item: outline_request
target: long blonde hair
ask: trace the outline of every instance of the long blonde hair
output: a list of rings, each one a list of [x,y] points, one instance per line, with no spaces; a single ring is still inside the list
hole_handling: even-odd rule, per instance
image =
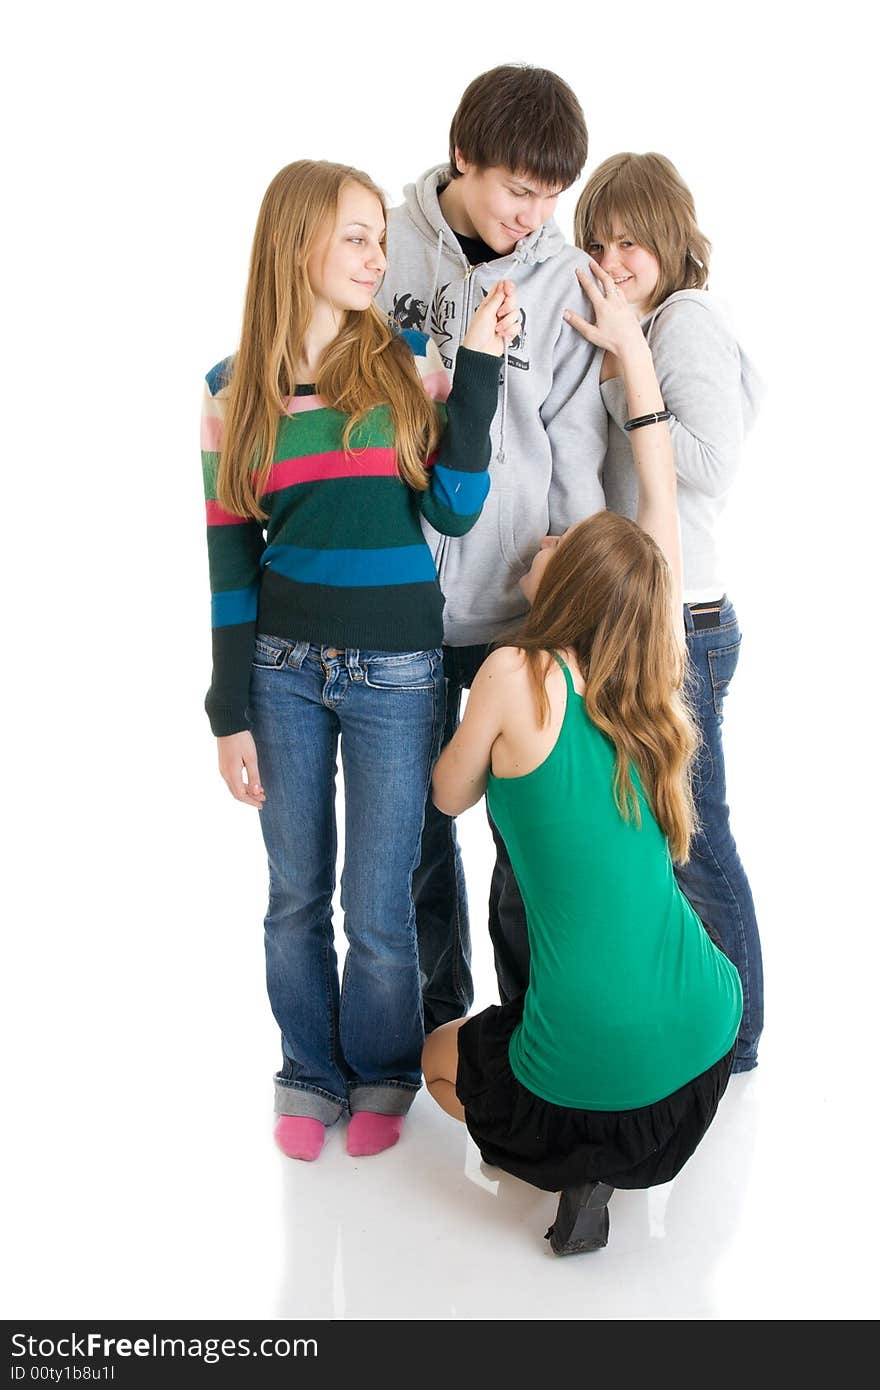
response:
[[[584,704],[591,720],[613,743],[615,750],[614,797],[622,818],[641,824],[639,804],[631,773],[634,764],[654,816],[666,836],[673,859],[686,863],[696,822],[689,770],[700,739],[683,694],[684,662],[673,626],[672,584],[668,563],[657,545],[634,521],[603,511],[574,527],[559,543],[542,576],[534,602],[521,629],[509,640],[526,653],[540,725],[549,717],[549,702],[544,683],[554,650],[571,649],[585,682]]]
[[[376,196],[385,214],[385,199],[380,189],[361,171],[331,162],[302,160],[284,167],[269,184],[259,213],[252,250],[240,344],[228,386],[223,441],[217,479],[219,505],[233,514],[263,520],[261,498],[273,460],[279,419],[286,411],[286,401],[292,396],[314,300],[307,272],[308,260],[334,223],[341,188],[355,182]],[[386,403],[392,417],[400,478],[411,487],[424,491],[429,480],[423,463],[439,440],[440,427],[436,409],[424,392],[409,347],[372,303],[365,311],[344,311],[339,333],[322,355],[315,383],[317,392],[329,405],[349,416],[342,441],[349,451],[354,430],[371,408]]]
[[[606,159],[591,175],[579,197],[574,216],[575,243],[587,252],[592,244],[603,244],[610,239],[617,221],[632,239],[652,253],[659,263],[659,279],[646,309],[653,310],[673,292],[689,288],[705,288],[708,279],[711,244],[698,227],[693,196],[670,159],[657,153],[634,154],[626,151]]]

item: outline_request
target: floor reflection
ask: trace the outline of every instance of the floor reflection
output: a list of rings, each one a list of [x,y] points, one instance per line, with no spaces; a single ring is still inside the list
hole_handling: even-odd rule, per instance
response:
[[[611,1233],[608,1248],[591,1255],[559,1260],[542,1238],[555,1213],[557,1199],[484,1164],[463,1127],[445,1117],[423,1092],[417,1099],[398,1147],[380,1156],[354,1160],[345,1154],[343,1126],[333,1128],[319,1162],[307,1165],[277,1157],[283,1190],[284,1268],[275,1315],[284,1318],[379,1319],[717,1318],[726,1316],[723,1292],[730,1282],[725,1266],[736,1245],[743,1204],[749,1191],[758,1115],[758,1074],[735,1079],[703,1144],[673,1184],[643,1192],[615,1191],[610,1203]]]

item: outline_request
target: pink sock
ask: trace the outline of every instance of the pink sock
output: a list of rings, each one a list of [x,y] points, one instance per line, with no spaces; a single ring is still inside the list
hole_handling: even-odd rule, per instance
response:
[[[319,1155],[323,1146],[325,1137],[325,1126],[319,1120],[307,1117],[288,1115],[279,1115],[274,1130],[274,1138],[279,1147],[288,1157],[309,1161],[315,1160]]]
[[[363,1156],[376,1154],[385,1150],[397,1143],[401,1133],[404,1116],[398,1115],[379,1114],[367,1111],[358,1111],[353,1114],[348,1128],[346,1145],[348,1154],[352,1156]]]

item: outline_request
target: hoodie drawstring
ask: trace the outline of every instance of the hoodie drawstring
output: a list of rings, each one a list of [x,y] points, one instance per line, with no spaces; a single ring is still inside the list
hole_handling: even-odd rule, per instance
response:
[[[503,464],[505,460],[504,441],[507,410],[508,378],[508,346],[505,341],[503,352],[503,374],[501,390],[501,413],[498,450],[496,456],[498,463]],[[428,305],[428,321],[426,328],[430,334],[430,323],[435,297],[440,279],[443,250],[443,232],[441,227],[437,233],[437,246],[434,273]]]
[[[430,323],[436,291],[439,283],[443,250],[443,234],[442,229],[438,229],[437,242],[437,248],[433,280],[431,290],[428,306],[428,331],[430,331]]]
[[[503,351],[503,371],[501,401],[501,412],[498,449],[496,457],[499,464],[503,465],[505,459],[504,442],[507,407],[508,379],[508,345],[505,340]]]

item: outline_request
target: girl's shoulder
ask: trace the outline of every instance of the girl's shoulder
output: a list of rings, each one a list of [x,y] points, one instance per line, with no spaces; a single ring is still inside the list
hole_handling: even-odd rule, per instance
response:
[[[228,388],[230,382],[235,361],[234,354],[223,359],[212,367],[205,375],[205,384],[210,395],[216,398]]]
[[[438,349],[430,335],[417,330],[394,327],[395,335],[406,344],[412,354],[419,376],[427,395],[434,401],[445,402],[450,393],[451,384]]]
[[[492,649],[480,666],[472,686],[472,691],[480,702],[500,710],[515,706],[521,701],[530,681],[529,664],[523,649],[511,646],[503,646]]]
[[[670,296],[642,323],[645,335],[655,357],[658,373],[667,372],[678,367],[687,370],[706,367],[711,362],[727,363],[738,359],[740,350],[725,307],[704,290],[684,290]]]
[[[544,700],[538,699],[527,654],[521,648],[505,647],[495,650],[482,666],[479,676],[486,670],[489,681],[493,670],[497,677],[497,711],[500,718],[500,735],[492,750],[492,772],[498,778],[517,778],[530,774],[546,760],[556,743],[564,720],[567,703],[567,686],[563,670],[551,652],[542,652]]]
[[[429,335],[418,330],[402,328],[395,324],[391,324],[392,328],[396,336],[407,345],[414,357],[427,356],[428,345],[431,341]]]
[[[488,677],[495,678],[501,677],[517,679],[528,676],[528,662],[525,651],[521,648],[513,646],[500,646],[493,649],[486,657],[480,668],[480,673],[485,672]]]
[[[689,289],[675,292],[654,309],[642,322],[649,340],[672,335],[735,340],[728,310],[724,304],[705,290]]]
[[[480,669],[488,667],[500,673],[519,675],[528,672],[529,662],[525,649],[514,645],[504,645],[493,648]],[[548,673],[562,670],[564,666],[569,664],[572,654],[566,651],[557,652],[549,649],[541,649],[538,653]]]
[[[479,673],[485,684],[495,683],[498,688],[499,697],[517,704],[525,692],[529,692],[529,703],[533,702],[530,694],[534,689],[529,658],[523,649],[515,646],[503,646],[494,649],[484,661]],[[564,686],[564,667],[572,672],[571,664],[548,650],[539,653],[539,672],[548,691],[557,685]],[[578,683],[581,678],[572,676]]]

